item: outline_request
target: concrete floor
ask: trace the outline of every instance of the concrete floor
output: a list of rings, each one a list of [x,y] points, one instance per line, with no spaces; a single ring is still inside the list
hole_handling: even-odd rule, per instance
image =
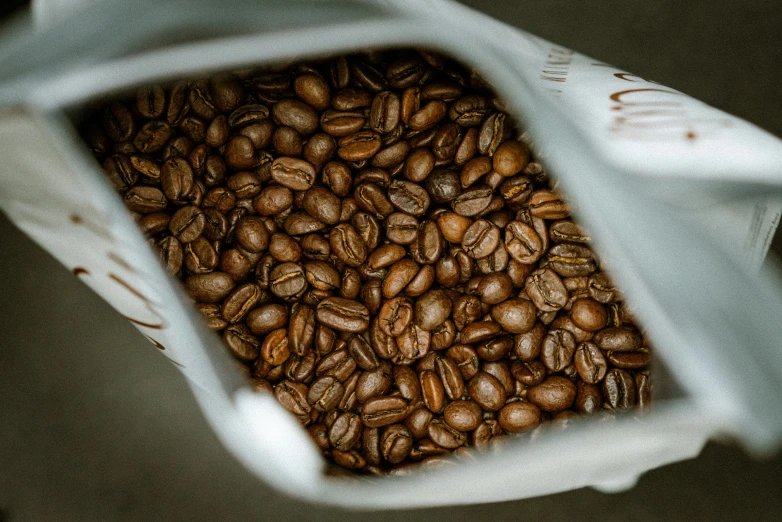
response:
[[[650,472],[629,492],[609,496],[588,489],[534,499],[481,506],[377,513],[351,512],[302,503],[278,494],[247,472],[226,452],[205,423],[182,377],[135,329],[1,216],[0,283],[5,298],[0,304],[0,521],[141,520],[378,520],[420,519],[439,520],[778,520],[782,511],[782,456],[756,462],[735,446],[710,444],[699,458]],[[771,1],[756,1],[738,11],[728,3],[625,0],[598,3],[560,1],[473,1],[466,2],[548,39],[681,90],[782,136],[782,43],[782,10]]]

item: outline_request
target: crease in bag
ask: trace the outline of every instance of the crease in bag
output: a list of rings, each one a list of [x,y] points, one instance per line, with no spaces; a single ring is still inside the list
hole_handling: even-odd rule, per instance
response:
[[[257,2],[234,0],[217,5],[210,2],[88,2],[86,9],[61,10],[63,3],[38,2],[34,10],[40,26],[4,39],[0,56],[0,152],[5,166],[0,177],[0,206],[11,220],[128,319],[186,376],[208,422],[237,459],[268,483],[297,497],[350,507],[389,508],[500,501],[552,493],[589,485],[610,491],[629,486],[646,470],[697,455],[707,439],[731,435],[759,454],[776,448],[782,428],[782,405],[768,399],[782,394],[782,354],[778,348],[779,326],[766,318],[782,316],[782,301],[778,273],[762,264],[782,210],[778,195],[782,142],[764,131],[666,87],[534,37],[450,1],[313,1]],[[325,462],[305,432],[272,397],[253,393],[235,369],[232,360],[175,282],[166,274],[117,196],[64,115],[89,99],[141,84],[213,71],[376,48],[413,46],[435,49],[476,68],[490,80],[539,147],[537,151],[576,204],[580,219],[595,233],[598,251],[611,252],[613,273],[655,341],[656,352],[682,389],[639,420],[619,418],[609,426],[587,421],[569,431],[509,444],[470,463],[402,478],[348,480],[324,476]],[[733,223],[727,232],[718,233],[714,223]],[[569,474],[551,475],[551,469],[569,469]],[[726,245],[743,244],[740,253]]]

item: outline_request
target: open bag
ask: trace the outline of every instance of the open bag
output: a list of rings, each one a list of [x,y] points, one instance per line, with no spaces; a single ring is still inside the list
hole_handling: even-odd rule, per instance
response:
[[[184,374],[209,424],[237,459],[275,488],[306,499],[352,507],[395,508],[512,500],[588,486],[609,490],[630,486],[646,470],[697,455],[708,439],[727,434],[757,453],[774,450],[782,433],[782,325],[782,289],[777,271],[762,263],[782,212],[778,191],[782,180],[782,141],[749,124],[655,82],[596,61],[503,24],[448,0],[307,0],[143,1],[88,2],[88,8],[57,12],[55,2],[36,3],[39,28],[6,33],[0,51],[0,206],[13,222],[129,320]],[[536,144],[535,153],[557,177],[595,239],[597,249],[611,257],[611,272],[654,342],[656,356],[675,383],[643,417],[620,416],[612,424],[584,421],[564,432],[549,431],[537,439],[513,441],[468,463],[404,477],[347,479],[325,475],[326,462],[305,431],[271,395],[255,393],[178,284],[164,269],[66,116],[96,97],[151,82],[245,67],[392,47],[421,47],[445,53],[476,69],[491,82]]]

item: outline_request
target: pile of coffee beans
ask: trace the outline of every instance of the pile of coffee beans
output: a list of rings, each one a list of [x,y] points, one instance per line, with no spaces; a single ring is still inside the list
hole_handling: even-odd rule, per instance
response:
[[[95,103],[81,128],[84,137],[170,272],[180,278],[210,327],[219,333],[258,391],[271,393],[305,426],[318,446],[339,467],[370,473],[403,473],[418,461],[434,466],[447,462],[445,456],[469,457],[473,448],[491,447],[499,435],[528,432],[549,420],[564,422],[577,415],[647,406],[650,392],[648,345],[590,247],[590,237],[571,218],[571,207],[554,188],[497,96],[477,74],[435,53],[412,50],[368,53],[259,71],[244,71],[139,90],[134,96]]]

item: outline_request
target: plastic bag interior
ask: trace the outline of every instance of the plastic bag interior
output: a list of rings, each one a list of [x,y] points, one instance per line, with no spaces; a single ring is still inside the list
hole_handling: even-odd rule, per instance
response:
[[[114,247],[137,267],[151,292],[166,304],[166,318],[181,335],[167,355],[195,371],[183,370],[211,425],[240,461],[279,489],[315,500],[359,507],[414,506],[495,501],[545,494],[587,485],[619,488],[649,468],[696,455],[707,438],[721,432],[733,435],[760,451],[775,445],[782,423],[782,411],[767,400],[778,395],[782,381],[777,324],[767,319],[782,314],[778,274],[765,269],[753,274],[708,236],[687,213],[682,201],[727,195],[733,198],[750,197],[776,190],[773,164],[752,166],[754,178],[738,183],[723,179],[666,179],[627,173],[587,136],[567,108],[543,92],[523,65],[535,62],[546,43],[444,1],[431,4],[452,10],[433,26],[430,11],[420,12],[402,2],[267,2],[261,10],[254,2],[235,2],[232,10],[202,2],[159,5],[144,3],[147,13],[121,4],[99,4],[88,16],[66,19],[45,32],[14,41],[2,60],[1,104],[22,108],[16,128],[52,144],[48,159],[87,188],[81,204],[108,218]],[[371,47],[420,46],[438,50],[480,70],[506,99],[516,117],[545,152],[545,162],[577,205],[580,219],[594,232],[598,250],[611,253],[616,278],[654,338],[660,363],[655,369],[655,407],[642,419],[619,418],[609,426],[585,420],[566,432],[551,432],[533,440],[516,440],[475,462],[409,477],[347,479],[324,476],[324,461],[302,431],[272,399],[253,395],[233,368],[217,337],[207,330],[178,287],[159,268],[130,217],[62,113],[75,114],[86,100],[142,84],[210,71],[354,51]],[[12,216],[31,216],[13,205],[14,192],[8,192],[2,206]],[[17,223],[35,238],[46,221]],[[565,478],[550,471],[571,469]]]

